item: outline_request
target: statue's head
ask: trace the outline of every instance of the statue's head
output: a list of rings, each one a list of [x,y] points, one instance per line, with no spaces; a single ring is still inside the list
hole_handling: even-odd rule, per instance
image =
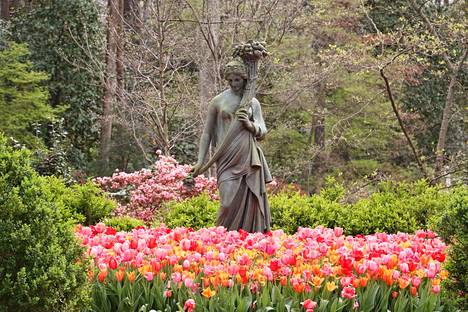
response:
[[[247,68],[243,61],[239,58],[235,58],[229,62],[225,65],[224,74],[224,79],[228,79],[229,75],[237,75],[241,77],[246,80],[247,78],[248,80],[248,73]]]
[[[234,59],[228,63],[225,67],[224,73],[224,77],[228,82],[232,91],[236,93],[241,94],[246,84],[248,77],[247,67],[244,64],[242,60],[238,59]]]

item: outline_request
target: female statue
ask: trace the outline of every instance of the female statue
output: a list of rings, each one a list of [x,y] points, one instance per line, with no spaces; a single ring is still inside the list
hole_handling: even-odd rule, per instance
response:
[[[225,68],[224,77],[229,84],[230,88],[214,97],[209,105],[205,124],[199,147],[198,161],[193,170],[194,175],[199,174],[210,146],[216,147],[222,143],[233,121],[237,118],[241,126],[233,127],[234,134],[229,136],[230,141],[223,143],[225,147],[217,160],[217,180],[221,203],[221,207],[218,216],[217,225],[226,227],[229,231],[242,229],[249,232],[265,232],[270,230],[270,224],[271,220],[269,207],[266,195],[266,184],[272,181],[267,164],[262,151],[258,145],[257,140],[261,140],[267,132],[259,101],[254,97],[248,109],[239,107],[248,78],[248,70],[242,61],[235,59],[227,64]]]

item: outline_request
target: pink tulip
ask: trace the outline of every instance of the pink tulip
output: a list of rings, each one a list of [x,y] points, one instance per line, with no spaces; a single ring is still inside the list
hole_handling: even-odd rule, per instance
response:
[[[313,301],[310,299],[306,299],[305,301],[301,303],[306,311],[307,312],[313,312],[316,306],[317,306],[317,302]]]
[[[335,236],[338,237],[343,235],[343,229],[339,227],[335,227],[333,231]]]
[[[341,293],[341,296],[344,298],[351,299],[355,297],[356,295],[355,288],[351,286],[348,286],[344,287]]]
[[[185,302],[184,307],[184,311],[192,312],[195,308],[196,307],[196,303],[195,303],[194,299],[189,299]]]
[[[147,281],[152,281],[154,277],[154,276],[152,272],[146,272],[144,276]]]

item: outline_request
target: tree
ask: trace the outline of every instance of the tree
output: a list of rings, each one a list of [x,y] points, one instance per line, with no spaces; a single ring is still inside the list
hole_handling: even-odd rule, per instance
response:
[[[386,1],[380,2],[368,1],[370,12],[368,16],[370,31],[375,33],[376,52],[388,65],[392,63],[393,86],[401,95],[397,101],[403,101],[404,115],[413,123],[409,128],[420,144],[419,148],[434,165],[433,183],[439,181],[445,170],[448,174],[459,171],[462,166],[466,139],[462,110],[464,99],[463,86],[466,82],[466,74],[463,69],[467,53],[465,18],[460,1],[412,1]],[[452,163],[446,164],[450,167],[447,171],[444,164],[450,158]],[[385,13],[392,10],[391,15]]]
[[[73,145],[68,156],[75,166],[84,169],[89,161],[93,159],[99,136],[98,121],[101,113],[103,60],[103,49],[102,30],[99,11],[95,1],[89,0],[42,0],[32,2],[28,5],[15,11],[12,21],[12,36],[15,41],[28,43],[31,53],[31,60],[34,65],[34,69],[48,73],[50,78],[47,84],[50,96],[49,102],[52,107],[67,105],[68,109],[61,114],[65,121],[65,128]]]
[[[43,87],[43,83],[47,81],[48,77],[46,73],[32,70],[33,66],[29,59],[29,52],[26,45],[22,44],[11,43],[9,47],[0,51],[0,131],[29,147],[40,147],[44,143],[33,133],[32,124],[42,121],[50,121],[61,111],[58,109],[54,109],[47,104],[48,94],[47,89]]]

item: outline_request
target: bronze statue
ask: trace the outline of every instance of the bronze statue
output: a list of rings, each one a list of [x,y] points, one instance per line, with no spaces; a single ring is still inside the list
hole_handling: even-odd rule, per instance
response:
[[[266,194],[266,184],[272,180],[264,155],[257,142],[263,138],[267,132],[259,101],[254,97],[255,81],[257,77],[258,60],[267,54],[262,44],[250,41],[236,49],[238,57],[226,65],[224,73],[225,78],[229,84],[230,88],[214,97],[210,102],[203,132],[200,142],[198,161],[193,170],[193,176],[203,173],[213,162],[217,163],[217,180],[221,202],[221,206],[218,216],[217,225],[226,227],[229,231],[242,229],[249,232],[265,232],[270,230],[271,217]],[[204,164],[210,145],[217,148],[211,160]]]

